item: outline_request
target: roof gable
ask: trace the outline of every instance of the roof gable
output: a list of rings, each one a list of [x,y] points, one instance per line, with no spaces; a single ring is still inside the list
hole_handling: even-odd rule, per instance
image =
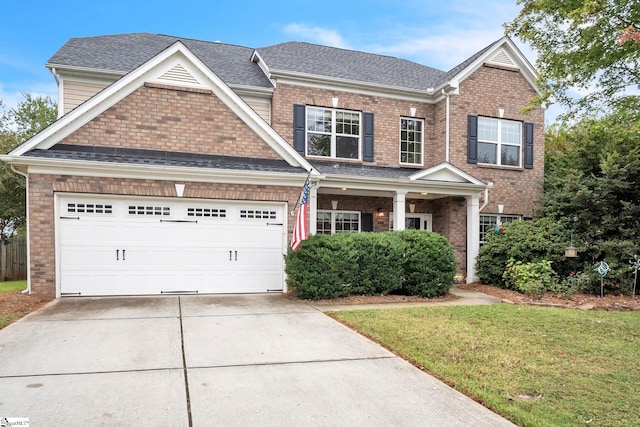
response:
[[[301,156],[252,109],[182,43],[178,41],[114,83],[87,101],[11,152],[10,155],[21,155],[32,149],[48,149],[68,136],[146,83],[151,82],[211,90],[218,99],[225,104],[284,160],[289,164],[311,170],[310,164]]]
[[[446,162],[420,171],[408,177],[410,181],[431,181],[455,183],[460,183],[480,185],[485,186],[486,184],[482,181],[476,178],[453,165]]]
[[[536,82],[538,77],[537,73],[531,64],[513,42],[510,38],[505,36],[501,39],[491,44],[452,69],[446,74],[446,78],[440,82],[441,87],[449,84],[453,87],[458,88],[461,82],[467,78],[483,65],[489,65],[503,67],[519,71],[536,91],[540,92]]]

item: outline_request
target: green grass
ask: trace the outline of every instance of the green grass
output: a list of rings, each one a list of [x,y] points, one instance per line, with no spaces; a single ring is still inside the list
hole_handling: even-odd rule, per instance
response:
[[[459,306],[336,312],[331,315],[432,374],[520,426],[623,426],[640,425],[640,371],[638,364],[640,353],[640,313],[601,312],[519,306],[502,304],[491,306]]]
[[[26,289],[27,284],[26,280],[21,280],[23,281],[18,281],[0,282],[0,293]]]

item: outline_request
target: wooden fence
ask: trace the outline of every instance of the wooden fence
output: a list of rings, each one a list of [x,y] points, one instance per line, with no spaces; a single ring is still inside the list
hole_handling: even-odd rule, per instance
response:
[[[27,277],[27,261],[26,238],[25,234],[20,236],[16,236],[4,242],[0,242],[0,281],[6,281],[25,280]]]

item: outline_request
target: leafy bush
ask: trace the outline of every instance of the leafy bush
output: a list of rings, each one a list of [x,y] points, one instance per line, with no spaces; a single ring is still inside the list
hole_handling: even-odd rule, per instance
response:
[[[531,262],[523,263],[512,258],[508,260],[506,270],[504,274],[505,283],[512,288],[531,296],[540,296],[545,292],[553,289],[555,284],[555,273],[551,266],[551,261],[543,260],[536,262]]]
[[[350,249],[347,243],[347,235],[341,234],[330,236],[318,234],[311,237],[300,245],[297,251],[289,251],[285,260],[288,286],[301,298],[308,299],[324,299],[335,298],[349,295],[351,292],[349,288],[354,282],[357,272],[356,253]]]
[[[540,219],[535,221],[516,221],[504,225],[502,233],[490,232],[486,234],[485,243],[480,249],[479,254],[476,259],[477,272],[478,276],[483,283],[504,287],[508,287],[503,276],[510,258],[525,263],[546,260],[553,262],[558,272],[564,276],[577,269],[572,260],[564,259],[564,250],[569,240],[568,231],[560,225],[549,219]]]
[[[350,290],[350,294],[367,295],[396,293],[402,288],[403,266],[398,260],[402,258],[404,247],[402,240],[398,238],[396,233],[360,233],[351,235],[350,242],[356,254],[356,263],[358,269],[354,283]]]
[[[355,294],[366,295],[395,293],[428,297],[446,294],[452,284],[456,268],[453,248],[445,238],[435,233],[413,230],[399,232],[316,235],[303,242],[297,251],[289,251],[285,259],[288,286],[298,297],[306,299],[328,299]]]
[[[405,230],[400,232],[400,237],[406,244],[403,267],[404,275],[403,293],[410,295],[419,295],[425,297],[431,297],[445,294],[451,288],[456,270],[456,265],[453,246],[442,236],[438,234],[414,230]]]
[[[591,281],[591,278],[585,273],[575,272],[571,272],[569,275],[561,280],[556,284],[554,286],[552,290],[555,294],[564,298],[568,298],[575,294],[579,292],[584,292],[585,284]]]

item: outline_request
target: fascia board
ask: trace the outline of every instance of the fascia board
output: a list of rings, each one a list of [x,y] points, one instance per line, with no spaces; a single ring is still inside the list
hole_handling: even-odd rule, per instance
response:
[[[67,175],[112,178],[149,179],[166,181],[171,180],[180,180],[196,182],[210,182],[236,184],[251,184],[285,186],[299,186],[305,183],[307,175],[303,173],[265,172],[253,171],[203,168],[192,168],[177,166],[148,165],[95,162],[77,160],[19,157],[4,155],[0,159],[13,165],[26,167],[28,174]]]
[[[254,50],[254,51],[250,59],[250,60],[258,65],[261,70],[265,75],[272,83],[275,87],[275,83],[272,78],[270,69],[257,50]]]
[[[52,70],[56,70],[56,74],[83,74],[81,75],[91,74],[97,76],[102,76],[105,78],[119,78],[127,74],[127,73],[120,70],[98,69],[89,67],[73,66],[60,64],[50,63],[45,64],[46,68]]]
[[[434,103],[434,89],[430,88],[425,90],[413,89],[409,89],[395,86],[391,86],[337,78],[332,78],[323,76],[279,70],[271,70],[272,77],[279,83],[331,90],[338,88],[350,92],[359,94],[384,97],[426,103]]]
[[[410,181],[406,179],[370,178],[325,175],[324,179],[320,183],[321,188],[332,188],[337,189],[344,188],[356,190],[390,191],[422,192],[425,191],[434,194],[468,196],[476,195],[485,189],[487,185],[483,185],[472,183],[460,183],[429,181]]]
[[[442,170],[446,170],[459,177],[467,181],[472,184],[482,186],[486,186],[487,184],[464,171],[446,162],[420,171],[414,174],[409,176],[409,180],[413,181],[417,181],[424,177],[438,172]],[[428,182],[427,180],[422,182]]]

